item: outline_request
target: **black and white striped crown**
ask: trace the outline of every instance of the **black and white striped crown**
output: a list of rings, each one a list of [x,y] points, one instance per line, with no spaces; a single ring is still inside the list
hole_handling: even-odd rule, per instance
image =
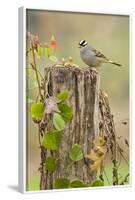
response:
[[[79,43],[79,45],[83,47],[87,45],[88,44],[86,40],[81,40]]]

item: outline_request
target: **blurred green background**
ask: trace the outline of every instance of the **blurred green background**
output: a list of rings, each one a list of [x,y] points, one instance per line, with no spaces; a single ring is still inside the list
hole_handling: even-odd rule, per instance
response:
[[[123,149],[124,147],[124,154],[127,159],[129,153],[124,143],[125,138],[129,141],[129,123],[125,126],[120,123],[120,121],[125,119],[129,121],[129,16],[112,15],[96,14],[80,13],[64,12],[57,12],[34,10],[27,10],[27,30],[34,34],[38,35],[41,42],[42,43],[50,41],[51,36],[54,35],[56,39],[58,46],[55,52],[56,57],[59,59],[63,58],[68,59],[71,55],[73,58],[75,63],[80,66],[85,66],[85,64],[81,61],[78,46],[79,41],[83,39],[87,40],[90,44],[109,58],[123,65],[123,67],[118,67],[114,65],[108,64],[103,64],[100,70],[101,78],[101,88],[108,94],[112,111],[113,112],[116,126],[117,135],[122,137],[118,141]],[[40,161],[40,152],[38,147],[38,143],[37,126],[32,121],[32,120],[30,115],[28,111],[27,130],[27,190],[39,190],[39,174],[38,169]],[[53,64],[46,58],[41,61],[37,61],[41,72],[43,73],[45,67]],[[120,171],[122,175],[126,175],[128,171],[128,167],[123,160],[120,167]],[[111,168],[109,161],[106,169],[107,175],[110,180],[112,179]],[[35,95],[35,91],[31,90],[28,90],[28,96],[32,97]],[[28,88],[30,84],[30,80],[28,86]]]

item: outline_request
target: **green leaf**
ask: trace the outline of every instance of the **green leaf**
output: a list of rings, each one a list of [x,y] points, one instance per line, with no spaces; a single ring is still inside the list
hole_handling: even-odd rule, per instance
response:
[[[50,150],[58,150],[59,146],[60,146],[61,140],[60,133],[58,131],[54,130],[53,131],[47,132],[44,137],[42,144],[44,147]]]
[[[62,101],[63,101],[67,100],[69,96],[69,92],[67,91],[62,91],[64,92],[59,92],[61,93],[57,94],[57,98]]]
[[[61,115],[57,113],[54,113],[53,116],[53,124],[55,128],[59,131],[62,131],[65,127],[65,122]]]
[[[69,188],[70,184],[70,183],[69,179],[65,178],[59,178],[55,180],[54,187],[57,189],[62,189]]]
[[[58,104],[58,109],[62,112],[60,113],[62,117],[66,123],[70,121],[73,115],[73,111],[71,106],[70,106],[65,103],[62,103]]]
[[[55,171],[56,167],[56,162],[54,157],[50,156],[46,158],[46,168],[47,170],[52,172]]]
[[[45,54],[48,58],[49,57],[52,55],[52,49],[48,47],[45,47]]]
[[[93,187],[104,186],[104,185],[103,181],[99,180],[97,180],[93,182],[91,186]]]
[[[89,186],[82,181],[80,180],[75,180],[71,182],[70,185],[72,188],[86,187],[87,187]]]
[[[43,54],[43,47],[40,47],[39,45],[37,52],[39,57],[40,55],[40,58]]]
[[[82,159],[83,159],[83,155],[82,150],[80,145],[76,144],[75,143],[72,147],[72,148],[69,153],[69,155],[70,159],[74,161],[78,161]]]
[[[31,112],[32,118],[41,119],[43,117],[44,111],[44,104],[40,102],[38,103],[33,103],[31,107]]]
[[[53,62],[56,63],[58,60],[56,57],[51,55],[50,57],[49,55],[49,59]]]

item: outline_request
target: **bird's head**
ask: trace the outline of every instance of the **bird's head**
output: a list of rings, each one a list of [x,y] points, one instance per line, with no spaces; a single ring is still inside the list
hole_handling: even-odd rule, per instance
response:
[[[88,45],[87,41],[85,40],[81,40],[79,43],[79,48],[82,48]]]

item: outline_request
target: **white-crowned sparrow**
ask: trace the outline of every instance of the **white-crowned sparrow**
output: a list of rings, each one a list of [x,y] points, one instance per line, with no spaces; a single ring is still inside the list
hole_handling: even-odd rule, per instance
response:
[[[81,57],[84,62],[85,63],[89,66],[91,67],[95,67],[95,68],[100,66],[103,63],[110,63],[118,66],[122,66],[122,65],[112,61],[105,56],[100,52],[98,51],[94,48],[88,44],[86,40],[81,40],[79,43],[80,53]]]

